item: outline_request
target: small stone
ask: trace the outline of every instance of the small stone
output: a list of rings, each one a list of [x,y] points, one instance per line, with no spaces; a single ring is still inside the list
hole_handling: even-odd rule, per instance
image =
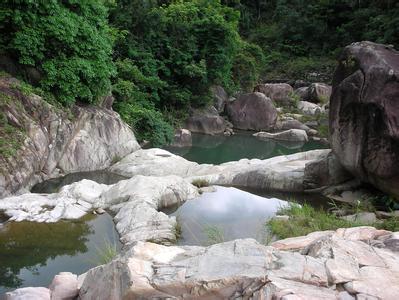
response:
[[[277,215],[273,217],[273,219],[281,221],[288,221],[290,217],[287,215]]]
[[[98,214],[104,214],[106,212],[103,208],[99,207],[101,208],[98,208],[94,211]]]

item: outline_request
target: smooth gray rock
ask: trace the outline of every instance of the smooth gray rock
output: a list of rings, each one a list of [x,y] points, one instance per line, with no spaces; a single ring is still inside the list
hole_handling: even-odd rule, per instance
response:
[[[304,185],[304,189],[307,190],[326,188],[333,185],[337,185],[353,178],[353,177],[340,163],[338,159],[332,152],[328,152],[326,155],[321,157],[317,160],[310,162],[305,166]]]
[[[324,112],[323,108],[316,104],[310,102],[304,101],[299,101],[298,104],[297,108],[304,114],[307,115],[318,115]]]
[[[20,288],[15,290],[11,292],[7,292],[5,295],[4,299],[7,300],[33,300],[31,299],[40,300],[50,300],[50,290],[46,288],[42,287],[26,287],[24,288]]]
[[[170,145],[173,147],[191,147],[192,145],[192,136],[191,132],[187,129],[177,129],[175,132],[173,143]]]
[[[308,137],[305,130],[299,129],[292,129],[284,131],[275,133],[262,132],[259,132],[252,135],[260,139],[270,139],[282,141],[297,142],[306,142],[308,141]]]
[[[208,181],[212,185],[229,185],[239,187],[249,187],[267,189],[282,191],[303,191],[304,170],[306,163],[315,160],[331,150],[316,150],[300,153],[275,157],[266,160],[252,159],[243,159],[239,161],[226,163],[219,165],[199,164],[188,161],[165,150],[157,149],[149,149],[147,150],[139,150],[127,156],[119,162],[112,166],[109,170],[114,173],[130,177],[138,174],[152,176],[164,176],[168,174],[174,174],[191,180],[196,179],[203,179]]]
[[[333,91],[330,102],[329,119],[330,137],[332,148],[343,166],[355,176],[365,182],[372,184],[379,189],[394,196],[399,197],[399,122],[398,118],[399,110],[399,52],[391,47],[370,42],[359,42],[347,46],[340,57],[339,64],[334,74]]]
[[[228,122],[225,121],[224,118],[219,115],[217,109],[212,106],[205,109],[196,109],[192,111],[191,115],[184,123],[184,127],[192,132],[198,133],[211,134],[211,135],[216,134],[221,134],[225,131],[228,126]]]
[[[115,158],[120,158],[138,149],[139,146],[131,129],[121,119],[119,115],[111,110],[102,108],[89,106],[83,107],[76,106],[72,108],[70,114],[51,105],[35,94],[25,95],[15,92],[14,86],[20,83],[14,78],[1,77],[0,82],[2,93],[13,95],[9,105],[5,106],[3,111],[9,120],[13,120],[13,124],[25,132],[25,140],[20,149],[11,157],[0,157],[0,198],[13,194],[19,194],[25,192],[33,185],[46,179],[73,172],[103,169],[109,166]]]
[[[229,97],[227,93],[224,89],[223,87],[217,85],[211,87],[211,93],[213,94],[214,102],[214,106],[220,114],[221,113],[225,110],[224,109],[226,104],[229,100]]]
[[[292,96],[294,92],[293,88],[288,84],[286,83],[268,83],[266,84],[262,84],[258,85],[254,88],[254,92],[258,92],[262,93],[267,97],[279,104],[285,105],[289,105],[292,101]]]
[[[261,93],[256,92],[254,93],[241,94],[236,100],[227,104],[226,109],[227,114],[234,127],[234,128],[246,130],[269,130],[275,127],[277,119],[277,111],[270,99]]]

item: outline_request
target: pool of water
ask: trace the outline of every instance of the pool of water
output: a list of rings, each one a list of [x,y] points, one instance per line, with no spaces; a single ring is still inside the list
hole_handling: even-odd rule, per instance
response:
[[[216,186],[216,192],[202,194],[200,197],[186,202],[173,212],[169,211],[171,215],[176,216],[181,227],[181,236],[178,242],[179,245],[206,245],[241,238],[254,238],[264,244],[268,238],[268,234],[265,222],[276,214],[279,208],[287,206],[289,202],[284,201],[274,198],[264,198],[235,188]]]
[[[94,181],[101,184],[106,184],[108,185],[116,183],[121,180],[127,179],[126,177],[116,174],[102,170],[100,171],[96,171],[82,172],[72,173],[65,176],[47,180],[36,185],[32,187],[31,192],[34,193],[55,193],[59,191],[63,186],[67,185],[86,179]]]
[[[113,245],[118,251],[122,248],[111,216],[107,214],[95,215],[90,214],[78,220],[53,223],[15,222],[8,222],[0,224],[0,295],[7,291],[18,287],[33,286],[48,286],[54,276],[60,272],[72,272],[80,275],[101,262],[101,252],[108,246]]]
[[[252,133],[239,131],[233,136],[193,134],[193,140],[192,147],[186,147],[180,148],[167,146],[165,149],[175,154],[180,155],[189,160],[201,163],[220,164],[225,162],[239,160],[243,158],[253,159],[251,158],[265,159],[281,155],[286,155],[310,150],[327,148],[324,144],[314,141],[310,141],[306,143],[290,142],[284,142],[269,140],[263,141],[252,136]]]

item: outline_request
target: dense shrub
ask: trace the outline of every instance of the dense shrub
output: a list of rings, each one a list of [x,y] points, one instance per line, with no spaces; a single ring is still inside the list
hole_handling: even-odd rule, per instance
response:
[[[41,86],[44,90],[49,91],[56,95],[57,99],[64,104],[71,104],[77,99],[81,101],[92,103],[110,90],[110,76],[115,73],[111,57],[113,45],[110,28],[107,22],[107,10],[102,1],[75,1],[71,0],[61,1],[33,1],[25,0],[17,1],[5,0],[0,2],[0,28],[2,33],[0,37],[0,50],[5,52],[16,60],[23,66],[30,66],[36,68],[42,75]]]
[[[139,105],[126,102],[122,102],[116,105],[116,107],[119,112],[124,120],[132,127],[136,135],[136,137],[140,142],[145,140],[151,142],[152,146],[156,147],[162,145],[167,144],[172,141],[173,133],[173,127],[163,120],[163,116],[160,112],[150,108],[146,108]]]

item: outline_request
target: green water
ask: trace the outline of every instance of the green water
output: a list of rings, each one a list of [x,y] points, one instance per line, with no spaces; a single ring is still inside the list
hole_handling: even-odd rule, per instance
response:
[[[119,251],[121,245],[111,217],[107,214],[97,216],[90,214],[81,219],[72,221],[62,221],[55,223],[15,222],[8,222],[0,225],[0,294],[18,287],[33,286],[48,286],[54,276],[60,272],[72,272],[76,274],[81,274],[99,264],[99,249],[104,249],[105,245],[114,244]]]
[[[327,148],[326,146],[318,142],[311,141],[306,143],[290,142],[279,142],[271,140],[265,141],[260,140],[252,136],[252,133],[246,132],[238,132],[232,136],[215,135],[215,136],[199,134],[193,134],[193,146],[180,148],[174,147],[165,147],[165,149],[175,154],[180,155],[189,160],[201,163],[205,163],[218,164],[230,161],[235,161],[244,158],[253,159],[251,158],[265,159],[281,155],[286,155],[310,150]]]

